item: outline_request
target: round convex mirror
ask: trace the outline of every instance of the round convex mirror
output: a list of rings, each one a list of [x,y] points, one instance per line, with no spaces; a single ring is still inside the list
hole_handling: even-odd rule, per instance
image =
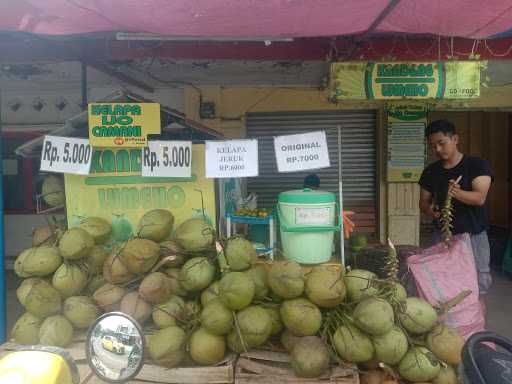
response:
[[[143,365],[144,347],[144,338],[142,330],[140,326],[134,319],[127,315],[119,312],[111,312],[103,315],[99,318],[90,329],[87,337],[86,350],[87,358],[89,365],[99,378],[105,381],[116,383],[128,381],[137,375]]]

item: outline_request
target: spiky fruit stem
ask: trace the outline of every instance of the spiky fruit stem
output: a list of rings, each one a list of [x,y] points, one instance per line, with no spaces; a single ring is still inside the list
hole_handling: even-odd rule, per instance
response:
[[[441,229],[444,241],[447,246],[451,246],[452,232],[453,224],[452,226],[453,216],[453,211],[452,196],[448,195],[445,201],[445,203],[441,211],[441,215],[440,219],[441,225]]]

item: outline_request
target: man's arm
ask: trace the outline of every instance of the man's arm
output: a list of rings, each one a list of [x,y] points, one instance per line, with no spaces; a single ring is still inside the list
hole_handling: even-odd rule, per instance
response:
[[[450,181],[449,194],[454,198],[465,204],[475,206],[480,206],[484,205],[487,197],[488,192],[490,188],[491,182],[491,177],[486,175],[482,175],[475,178],[472,182],[472,191],[466,191],[461,189],[459,184],[452,180]]]
[[[421,211],[425,214],[430,216],[436,219],[440,216],[440,213],[433,210],[432,203],[432,194],[424,188],[420,188],[420,198],[419,207]]]

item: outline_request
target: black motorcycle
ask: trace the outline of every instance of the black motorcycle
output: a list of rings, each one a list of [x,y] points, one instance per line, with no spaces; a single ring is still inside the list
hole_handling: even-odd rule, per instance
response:
[[[469,338],[464,346],[462,353],[462,372],[464,384],[512,384],[512,341],[504,337],[491,332],[480,332],[473,335]],[[492,343],[497,347],[501,347],[504,351],[492,348],[484,343]]]

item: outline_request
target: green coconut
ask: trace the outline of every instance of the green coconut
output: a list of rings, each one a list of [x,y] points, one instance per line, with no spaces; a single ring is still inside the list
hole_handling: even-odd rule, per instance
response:
[[[11,335],[14,340],[17,344],[31,345],[35,345],[39,344],[39,331],[41,326],[42,320],[35,316],[27,312],[25,312],[16,322],[12,330]]]
[[[308,298],[315,304],[323,308],[332,308],[337,306],[343,302],[346,294],[346,290],[340,270],[333,266],[315,266],[312,270],[306,277],[305,288],[305,292]]]
[[[195,292],[200,291],[208,287],[213,281],[215,274],[215,266],[205,257],[195,257],[188,260],[183,266],[180,271],[180,282],[182,287],[189,292]]]
[[[135,239],[128,240],[123,247],[120,253],[121,260],[130,272],[139,274],[148,272],[156,263],[159,258],[160,248],[158,244],[151,240],[139,238],[133,238]]]
[[[78,260],[83,258],[87,256],[91,251],[95,244],[94,238],[85,230],[81,228],[76,227],[67,230],[63,235],[59,242],[59,249],[62,257],[68,260]]]
[[[119,310],[135,319],[138,323],[142,325],[148,320],[152,313],[152,306],[141,298],[137,291],[128,293],[123,297],[121,301]]]
[[[328,348],[320,338],[315,336],[307,336],[299,339],[292,350],[291,357],[291,366],[295,374],[300,377],[309,378],[314,378],[322,376],[329,369],[330,357]]]
[[[99,275],[92,276],[89,281],[89,282],[84,290],[84,294],[89,296],[93,295],[95,291],[107,283],[108,282],[104,279],[103,275],[99,274]]]
[[[59,252],[58,248],[50,246],[42,246],[40,247],[30,248],[20,253],[15,262],[14,268],[15,272],[18,276],[23,278],[32,277],[41,277],[49,275],[56,271],[58,267],[62,264],[62,258]]]
[[[209,287],[202,292],[200,297],[201,305],[204,307],[210,302],[214,300],[219,298],[220,281],[214,281]]]
[[[272,291],[282,298],[285,299],[291,299],[300,296],[304,290],[304,274],[300,265],[293,261],[279,261],[272,264],[268,273],[268,284]]]
[[[167,240],[159,243],[160,249],[160,256],[163,260],[163,258],[168,258],[173,255],[174,259],[172,260],[167,260],[164,265],[167,268],[174,268],[181,267],[185,263],[186,259],[184,252],[182,247],[178,245],[176,241],[172,240]]]
[[[272,319],[266,310],[259,306],[250,306],[237,313],[235,327],[239,326],[237,331],[236,328],[234,331],[238,339],[234,346],[235,348],[239,344],[245,345],[249,349],[262,345],[269,339],[272,329]],[[238,330],[242,337],[243,341],[239,339]],[[229,334],[228,336],[228,345],[229,343]]]
[[[232,310],[240,310],[250,305],[254,297],[255,289],[255,285],[252,279],[250,279],[244,272],[230,272],[223,276],[220,281],[219,288],[219,298],[226,307]]]
[[[254,297],[259,300],[263,300],[267,298],[269,292],[268,281],[268,273],[266,268],[262,265],[256,265],[250,269],[245,272],[247,275],[251,277],[254,282],[255,286],[255,292]]]
[[[296,299],[288,300],[284,301],[280,309],[281,318],[285,326],[289,331],[298,336],[308,336],[315,335],[320,328],[322,321],[322,314],[317,306],[305,298],[298,298]]]
[[[73,296],[68,298],[64,301],[63,314],[71,323],[75,328],[86,329],[90,327],[100,315],[100,311],[92,299],[86,296]]]
[[[87,255],[85,260],[89,271],[90,275],[97,275],[103,273],[103,265],[109,254],[108,250],[107,252],[102,246],[95,245],[91,250],[89,254]]]
[[[52,246],[56,243],[57,239],[57,234],[53,227],[47,226],[35,228],[32,233],[32,247],[47,246]]]
[[[214,239],[214,229],[202,218],[193,218],[185,221],[177,227],[174,236],[174,240],[185,250],[191,252],[201,252],[212,246]]]
[[[416,334],[420,334],[428,332],[437,324],[437,314],[434,308],[425,300],[415,297],[410,297],[401,302],[401,307],[398,316],[401,323],[407,331]]]
[[[459,382],[456,371],[455,370],[452,366],[448,365],[442,365],[439,374],[432,380],[431,381],[432,384],[458,384]]]
[[[28,312],[37,317],[41,318],[45,318],[60,312],[61,311],[62,301],[59,292],[50,284],[45,281],[41,281],[34,283],[26,296],[25,301],[25,307]]]
[[[137,230],[138,237],[148,239],[157,242],[162,241],[170,236],[174,222],[174,217],[170,211],[162,209],[155,209],[145,213],[140,220]]]
[[[398,371],[401,377],[412,382],[428,382],[436,378],[439,374],[441,370],[441,365],[440,363],[431,351],[424,347],[412,347],[406,354],[399,364]]]
[[[189,349],[191,357],[196,363],[206,365],[216,364],[222,361],[224,358],[226,347],[226,342],[225,337],[213,334],[204,328],[200,328],[192,333],[189,342]]]
[[[233,324],[233,312],[222,304],[217,298],[216,300],[210,301],[203,309],[200,316],[202,326],[211,333],[217,335],[224,335],[230,332],[232,328]]]
[[[364,298],[376,295],[378,292],[377,288],[371,286],[371,281],[378,278],[373,272],[358,269],[354,269],[346,274],[344,277],[344,281],[347,292],[347,296],[349,301],[358,301]]]
[[[107,257],[103,265],[103,275],[106,281],[112,284],[122,284],[126,283],[130,281],[135,277],[134,273],[130,272],[122,259],[118,250],[114,249]]]
[[[161,365],[171,368],[178,366],[183,360],[185,358],[186,336],[185,332],[180,328],[176,326],[171,326],[146,336],[146,344],[149,356],[156,362]]]
[[[124,288],[107,283],[96,290],[93,295],[93,301],[97,304],[99,308],[106,312],[114,311],[119,309],[120,302],[127,292]]]
[[[296,343],[302,338],[301,336],[297,336],[292,333],[286,329],[281,333],[280,340],[281,343],[288,352],[291,353]]]
[[[359,303],[354,310],[352,316],[357,326],[363,331],[371,335],[382,335],[388,332],[393,328],[394,322],[394,314],[393,307],[386,301],[382,299],[373,297],[369,297]]]
[[[333,338],[334,347],[341,358],[349,362],[358,363],[366,362],[372,360],[374,356],[374,347],[370,338],[355,326],[350,324],[339,326],[334,335]]]
[[[457,365],[461,362],[462,350],[465,342],[462,336],[454,329],[442,324],[438,324],[428,333],[426,341],[428,349],[432,351],[437,358],[448,364]]]
[[[282,321],[279,307],[275,306],[263,306],[263,308],[267,311],[271,318],[272,322],[272,326],[271,335],[276,335],[280,333],[283,329],[284,325]]]
[[[139,287],[139,293],[142,298],[146,301],[152,304],[159,304],[165,302],[170,298],[173,293],[171,283],[169,277],[165,273],[161,272],[153,272],[144,277]]]
[[[102,244],[106,242],[110,237],[112,232],[112,228],[110,224],[105,220],[101,218],[95,217],[89,217],[84,219],[80,221],[79,227],[83,229],[89,233],[93,238],[96,244]]]
[[[39,282],[43,281],[43,279],[39,278],[29,278],[22,280],[22,281],[19,287],[17,288],[16,293],[17,298],[20,303],[24,306],[25,306],[26,298],[31,289],[33,285]]]
[[[171,287],[171,291],[175,294],[181,296],[185,296],[188,294],[187,292],[183,287],[180,280],[180,269],[178,268],[166,268],[165,272],[169,278],[169,280]]]
[[[224,250],[224,254],[227,262],[229,266],[230,270],[237,271],[243,271],[248,269],[257,262],[257,254],[255,249],[250,241],[241,237],[233,237],[228,239]]]
[[[39,340],[40,344],[61,347],[67,347],[73,340],[73,326],[63,315],[54,315],[45,319],[42,323],[39,332]]]
[[[60,206],[65,204],[65,199],[64,184],[62,178],[58,176],[54,175],[45,176],[42,184],[42,188],[41,192],[43,200],[51,207]]]
[[[52,279],[52,284],[57,290],[63,298],[77,295],[83,291],[87,285],[88,281],[88,274],[84,267],[76,264],[68,263],[63,263],[55,272]]]
[[[375,350],[375,356],[377,361],[390,365],[397,365],[405,355],[408,349],[408,340],[406,335],[399,327],[395,326],[388,332],[379,336],[372,336],[372,340]]]
[[[185,301],[179,296],[174,295],[164,303],[153,306],[152,317],[153,321],[157,327],[161,328],[161,329],[176,325],[180,322],[184,321],[185,317]]]

